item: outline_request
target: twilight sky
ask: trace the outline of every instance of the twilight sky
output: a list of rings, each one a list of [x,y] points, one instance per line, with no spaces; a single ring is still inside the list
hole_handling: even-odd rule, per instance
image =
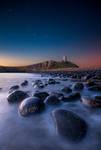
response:
[[[50,59],[54,59],[59,60],[63,55],[67,55],[68,59],[76,63],[82,67],[85,66],[101,66],[101,3],[97,0],[38,0],[0,0],[0,65],[21,65],[32,64],[41,61]]]

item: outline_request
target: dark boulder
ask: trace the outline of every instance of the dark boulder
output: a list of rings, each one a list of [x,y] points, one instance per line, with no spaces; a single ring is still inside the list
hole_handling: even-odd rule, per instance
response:
[[[9,93],[13,92],[14,91],[19,89],[20,88],[19,85],[15,85],[13,86],[9,89]]]
[[[7,97],[8,102],[12,102],[10,103],[16,102],[20,102],[24,99],[30,96],[25,92],[18,90],[17,90],[13,92]]]
[[[54,79],[50,78],[49,77],[48,84],[55,84],[56,82]]]
[[[71,94],[68,96],[64,97],[63,96],[61,100],[65,102],[70,102],[75,101],[79,99],[80,99],[81,96],[80,93],[76,92]]]
[[[95,85],[90,87],[87,89],[91,91],[101,92],[101,86],[99,85]]]
[[[97,84],[93,81],[89,81],[91,80],[87,81],[86,86],[88,87],[95,86]]]
[[[22,83],[21,84],[22,88],[23,86],[27,86],[28,85],[28,81],[26,80]]]
[[[85,121],[76,114],[71,111],[66,110],[62,109],[57,109],[59,110],[52,111],[52,116],[56,127],[56,131],[57,131],[59,135],[70,141],[74,142],[78,142],[83,139],[86,134],[87,130],[87,125]]]
[[[62,94],[64,93],[58,92],[51,92],[50,96],[51,95],[54,95],[60,99],[65,96]]]
[[[83,83],[81,83],[77,82],[79,83],[75,83],[73,87],[74,90],[83,90],[84,86]]]
[[[45,106],[43,102],[37,97],[31,97],[24,99],[21,103],[19,107],[19,111],[22,116],[26,116],[39,113],[44,110],[45,107],[43,106]]]
[[[57,96],[53,95],[51,95],[47,97],[44,102],[46,103],[44,104],[52,105],[56,105],[60,103],[60,101]]]
[[[36,80],[32,82],[32,86],[38,85],[43,83],[42,82],[41,80],[40,80]]]
[[[45,100],[47,96],[48,96],[50,95],[46,92],[41,92],[37,91],[32,95],[39,98],[43,101]]]
[[[69,87],[64,87],[62,90],[62,92],[69,93],[73,92],[72,91]]]

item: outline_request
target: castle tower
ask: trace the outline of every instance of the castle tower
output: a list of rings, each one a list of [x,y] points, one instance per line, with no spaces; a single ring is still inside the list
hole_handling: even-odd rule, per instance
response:
[[[63,56],[62,60],[65,62],[67,62],[67,56]]]

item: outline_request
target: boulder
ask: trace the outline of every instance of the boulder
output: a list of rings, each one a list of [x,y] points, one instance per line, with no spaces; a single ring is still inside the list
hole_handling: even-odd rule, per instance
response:
[[[44,104],[52,105],[56,105],[60,103],[60,101],[57,96],[53,95],[51,95],[47,97],[44,102],[46,103]]]
[[[20,90],[17,90],[13,92],[7,97],[8,102],[12,102],[10,103],[16,102],[20,102],[24,99],[30,96],[27,94],[27,93]]]
[[[87,81],[86,86],[88,87],[95,86],[97,84],[93,81],[89,81],[91,80]]]
[[[23,86],[27,86],[28,85],[28,81],[26,79],[25,81],[21,83],[22,88]]]
[[[32,82],[32,84],[33,86],[41,84],[43,82],[40,80],[36,80]]]
[[[68,96],[64,97],[63,96],[61,100],[65,102],[70,102],[75,101],[79,99],[80,99],[81,96],[80,93],[76,92],[71,94]]]
[[[57,131],[59,135],[70,141],[74,142],[78,142],[84,138],[86,134],[87,130],[87,125],[85,121],[80,117],[76,114],[71,111],[66,110],[62,109],[60,109],[52,111],[52,115],[53,119],[54,122],[56,127],[56,131]]]
[[[49,77],[48,84],[55,84],[56,82],[54,79],[50,78]]]
[[[32,95],[39,98],[43,101],[45,100],[47,96],[48,96],[50,95],[46,92],[41,92],[37,91]]]
[[[75,83],[73,87],[74,90],[83,90],[84,86],[83,83],[81,83],[77,82],[79,83]]]
[[[62,94],[64,93],[58,92],[51,92],[50,96],[51,95],[54,95],[60,99],[65,96]]]
[[[24,99],[21,103],[19,107],[19,111],[22,116],[26,116],[30,115],[34,114],[32,115],[39,113],[44,110],[45,106],[43,102],[37,97],[30,97],[25,99]]]
[[[14,91],[19,89],[20,88],[19,85],[15,85],[13,86],[9,89],[9,93],[13,92]]]
[[[73,92],[72,91],[69,87],[64,87],[62,90],[62,92],[69,93]]]
[[[87,89],[91,91],[101,92],[101,86],[99,85],[95,85],[90,87]]]

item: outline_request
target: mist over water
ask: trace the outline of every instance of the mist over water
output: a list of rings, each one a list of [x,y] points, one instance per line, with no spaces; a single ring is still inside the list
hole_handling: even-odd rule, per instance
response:
[[[20,85],[24,80],[28,80],[30,82],[29,83],[28,87],[20,88],[21,90],[25,91],[29,91],[30,96],[33,94],[36,89],[31,84],[33,80],[41,78],[44,82],[46,78],[47,77],[41,77],[41,75],[39,74],[14,74],[8,73],[10,74],[0,74],[0,87],[4,88],[0,91],[0,150],[23,150],[21,149],[28,150],[56,150],[54,149],[63,150],[100,150],[101,142],[101,110],[99,109],[92,109],[83,105],[80,101],[75,102],[61,103],[61,105],[53,107],[48,106],[43,113],[40,114],[27,117],[21,117],[18,111],[18,108],[19,104],[9,104],[7,100],[8,92],[9,88],[13,85],[17,85],[16,84]],[[56,132],[54,123],[51,116],[51,111],[55,109],[56,108],[61,108],[69,110],[71,110],[86,120],[86,121],[88,125],[88,131],[86,136],[81,142],[77,143],[72,143],[60,137]],[[69,81],[61,81],[61,84],[51,85],[49,85],[43,89],[40,90],[45,91],[49,91],[47,92],[55,91],[59,91],[65,85],[69,85],[73,82]],[[81,93],[84,95],[88,94],[91,95],[95,94],[94,92],[90,92],[85,89]]]

